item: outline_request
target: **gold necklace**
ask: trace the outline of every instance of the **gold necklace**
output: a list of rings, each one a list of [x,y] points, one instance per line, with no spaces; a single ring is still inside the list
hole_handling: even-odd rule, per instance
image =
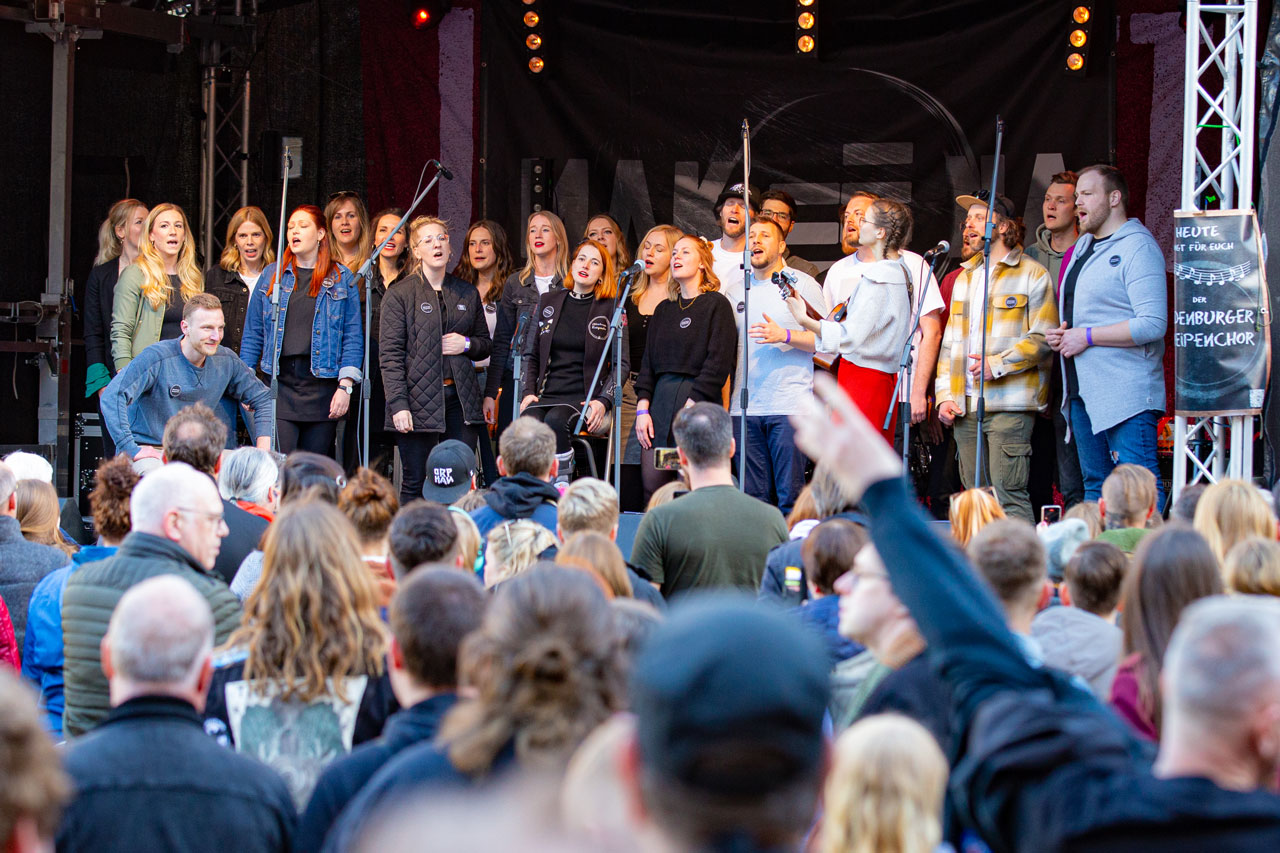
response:
[[[682,294],[678,294],[677,299],[678,304],[681,310],[683,311],[692,306],[692,305],[696,300],[699,297],[696,295],[691,299],[687,305],[684,302]]]

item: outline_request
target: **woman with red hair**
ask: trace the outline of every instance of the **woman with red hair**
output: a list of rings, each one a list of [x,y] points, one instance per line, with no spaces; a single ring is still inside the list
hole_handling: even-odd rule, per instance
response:
[[[337,423],[348,411],[355,383],[362,381],[363,337],[359,295],[354,274],[333,259],[326,241],[325,220],[319,208],[304,204],[293,211],[286,226],[287,241],[280,261],[262,272],[266,287],[255,287],[248,311],[240,354],[244,361],[269,377],[278,370],[279,395],[276,404],[278,449],[285,454],[301,449],[333,457]],[[273,304],[273,294],[279,286],[278,312]]]

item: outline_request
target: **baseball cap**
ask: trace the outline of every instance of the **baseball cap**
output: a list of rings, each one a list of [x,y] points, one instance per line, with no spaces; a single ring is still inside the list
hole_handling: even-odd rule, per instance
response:
[[[475,451],[459,440],[449,439],[436,445],[429,454],[426,467],[426,478],[423,490],[423,498],[446,505],[450,504],[472,489],[472,476],[476,473]]]
[[[733,198],[744,198],[744,185],[739,182],[724,189],[718,196],[713,209],[718,217],[720,211],[726,200]],[[752,211],[759,211],[761,203],[759,190],[753,187],[748,187],[746,193]]]
[[[819,639],[788,614],[758,607],[753,599],[738,594],[706,593],[687,596],[650,635],[632,668],[631,705],[637,719],[637,741],[642,761],[663,777],[710,794],[753,797],[777,790],[815,771],[822,759],[824,747],[822,723],[829,695],[828,660]]]
[[[1012,201],[1007,196],[996,194],[993,208],[996,213],[1007,219],[1017,219],[1018,215]],[[989,190],[981,189],[972,194],[961,195],[956,197],[957,204],[966,211],[974,204],[981,204],[986,205],[990,194]]]

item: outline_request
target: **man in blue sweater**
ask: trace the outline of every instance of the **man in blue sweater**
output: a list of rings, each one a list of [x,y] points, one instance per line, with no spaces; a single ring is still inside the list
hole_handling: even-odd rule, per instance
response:
[[[119,451],[129,454],[141,474],[160,465],[164,427],[174,413],[199,401],[218,413],[234,436],[235,420],[220,404],[224,396],[252,408],[257,447],[270,450],[272,409],[269,390],[257,379],[252,370],[230,350],[220,346],[224,331],[224,318],[219,298],[203,293],[192,297],[184,306],[181,339],[161,341],[143,350],[104,390],[100,401],[103,419]]]
[[[528,518],[546,528],[554,535],[557,527],[557,501],[560,493],[552,483],[559,471],[555,450],[555,436],[550,427],[530,417],[522,416],[513,421],[500,436],[497,464],[501,478],[495,482],[485,497],[486,505],[471,512],[483,542],[493,528],[506,521]]]
[[[1157,509],[1163,509],[1164,495],[1157,459],[1156,425],[1166,406],[1163,367],[1164,337],[1167,325],[1167,288],[1164,258],[1157,242],[1139,220],[1127,218],[1128,186],[1121,172],[1112,166],[1097,165],[1081,170],[1076,187],[1076,208],[1081,234],[1064,268],[1059,297],[1060,327],[1046,332],[1046,342],[1061,358],[1065,386],[1062,407],[1084,478],[1085,500],[1098,501],[1103,482],[1116,464],[1133,463],[1147,468],[1155,474],[1158,488]]]
[[[817,406],[796,420],[798,443],[814,458],[829,462],[855,493],[862,494],[873,538],[896,594],[911,612],[927,641],[929,664],[950,689],[952,730],[961,738],[950,782],[950,803],[957,817],[995,851],[1235,851],[1280,849],[1280,798],[1273,793],[1280,759],[1280,601],[1250,597],[1210,597],[1185,609],[1167,652],[1162,673],[1163,723],[1159,753],[1153,766],[1141,741],[1074,679],[1028,660],[992,595],[955,548],[943,543],[906,489],[899,459],[833,381],[817,376],[817,393],[832,406],[834,417]]]

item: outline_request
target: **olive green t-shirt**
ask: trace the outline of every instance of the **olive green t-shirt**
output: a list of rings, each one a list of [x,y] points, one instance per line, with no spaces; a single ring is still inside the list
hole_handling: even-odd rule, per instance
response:
[[[726,485],[700,488],[648,512],[641,521],[632,550],[631,561],[646,570],[667,598],[686,590],[706,588],[740,588],[754,593],[758,590],[769,550],[789,539],[785,521],[777,508]]]

